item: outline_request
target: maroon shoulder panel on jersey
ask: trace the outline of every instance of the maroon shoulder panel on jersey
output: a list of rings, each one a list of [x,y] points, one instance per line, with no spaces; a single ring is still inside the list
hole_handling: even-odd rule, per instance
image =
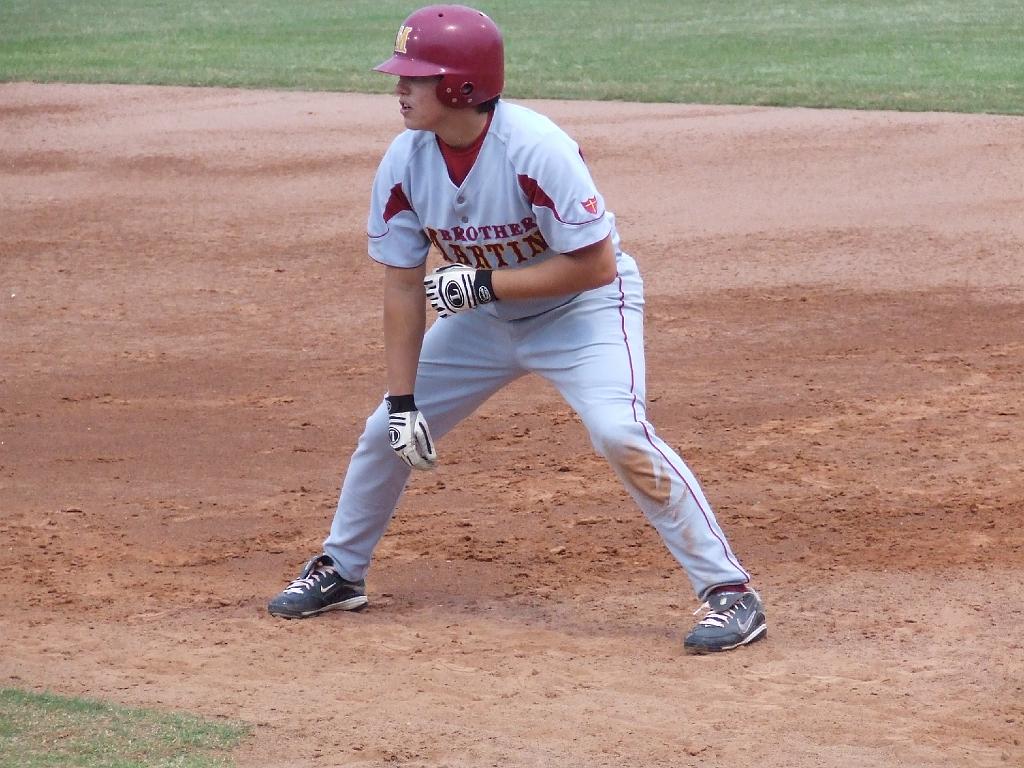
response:
[[[519,184],[531,205],[545,207],[549,208],[560,223],[566,223],[560,216],[557,210],[554,202],[540,186],[538,182],[527,175],[523,174],[518,174],[518,180]]]
[[[391,190],[389,199],[385,207],[383,218],[385,223],[402,211],[414,211],[403,190],[400,183],[394,186]]]

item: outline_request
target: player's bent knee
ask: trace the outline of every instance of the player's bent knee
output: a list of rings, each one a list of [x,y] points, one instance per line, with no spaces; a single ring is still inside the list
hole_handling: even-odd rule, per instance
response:
[[[617,463],[627,457],[653,448],[647,439],[642,425],[633,420],[601,420],[586,424],[593,447],[602,456],[613,463]]]
[[[631,420],[627,422],[605,422],[590,431],[591,440],[598,453],[606,459],[648,516],[656,518],[673,504],[676,490],[671,467],[653,441],[653,430],[647,425]]]

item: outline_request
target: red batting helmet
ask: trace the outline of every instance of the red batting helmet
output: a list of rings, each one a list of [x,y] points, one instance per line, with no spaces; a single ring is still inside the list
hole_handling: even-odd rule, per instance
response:
[[[436,92],[439,100],[446,105],[458,108],[474,106],[499,96],[504,86],[503,42],[500,31],[491,19],[480,11],[462,5],[431,5],[415,11],[403,23],[397,35],[393,56],[373,69],[389,74],[412,77],[441,76]]]

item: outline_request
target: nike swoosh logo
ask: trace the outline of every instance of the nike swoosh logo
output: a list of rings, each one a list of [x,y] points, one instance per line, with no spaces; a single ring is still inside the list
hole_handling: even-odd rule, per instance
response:
[[[745,625],[742,621],[738,621],[738,625],[741,633],[746,634],[749,630],[756,616],[756,612],[750,615]]]
[[[320,587],[321,594],[326,594],[334,590],[334,588],[338,586],[337,582],[329,585],[323,586]]]

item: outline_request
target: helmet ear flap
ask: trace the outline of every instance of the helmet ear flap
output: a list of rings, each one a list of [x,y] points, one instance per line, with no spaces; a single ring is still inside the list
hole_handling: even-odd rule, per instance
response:
[[[469,80],[464,80],[460,83],[448,76],[444,76],[439,83],[436,90],[437,98],[445,105],[456,107],[469,106],[474,104],[476,100],[473,96],[476,86],[474,82]]]

